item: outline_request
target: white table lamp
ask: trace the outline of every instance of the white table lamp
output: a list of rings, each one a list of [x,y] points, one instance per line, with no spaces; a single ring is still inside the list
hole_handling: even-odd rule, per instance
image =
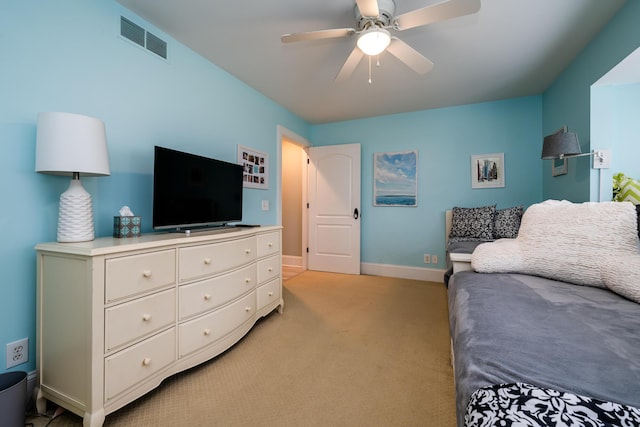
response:
[[[74,242],[91,241],[95,238],[92,202],[90,194],[84,189],[80,181],[80,174],[88,176],[101,176],[110,175],[105,128],[104,123],[97,119],[81,115],[61,112],[38,113],[36,145],[36,172],[58,175],[72,176],[71,185],[60,197],[57,238],[58,242]]]

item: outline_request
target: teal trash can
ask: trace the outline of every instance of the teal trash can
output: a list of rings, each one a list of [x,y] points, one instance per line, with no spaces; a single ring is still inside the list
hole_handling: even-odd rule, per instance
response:
[[[15,372],[9,372],[0,374],[0,419],[3,427],[24,427],[25,423],[26,400],[27,388],[27,372],[17,371]]]

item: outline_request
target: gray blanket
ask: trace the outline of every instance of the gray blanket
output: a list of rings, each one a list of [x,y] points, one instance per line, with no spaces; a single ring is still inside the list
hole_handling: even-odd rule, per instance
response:
[[[476,389],[494,384],[519,382],[633,406],[640,408],[640,305],[623,298],[608,290],[570,284],[521,274],[480,274],[469,271],[455,274],[448,285],[450,328],[454,349],[458,425],[462,427],[462,419],[469,397]]]

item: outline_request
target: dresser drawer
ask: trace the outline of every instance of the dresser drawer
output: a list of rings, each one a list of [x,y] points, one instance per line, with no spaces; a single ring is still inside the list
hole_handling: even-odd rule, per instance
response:
[[[281,256],[277,255],[258,261],[258,283],[261,284],[266,282],[276,277],[280,276],[281,268],[280,257]]]
[[[140,294],[175,283],[175,249],[153,252],[119,258],[106,259],[105,270],[105,299],[107,303],[133,295]]]
[[[184,282],[190,280],[218,273],[241,266],[255,260],[256,256],[256,241],[255,237],[249,237],[244,239],[183,248],[179,249],[179,270],[180,282]]]
[[[257,256],[260,257],[266,256],[272,254],[279,253],[280,249],[280,232],[272,232],[270,233],[262,234],[257,236],[258,252]]]
[[[281,297],[281,282],[280,278],[277,278],[257,288],[257,306],[259,310],[277,301],[279,302]]]
[[[256,295],[254,291],[239,300],[208,314],[201,317],[184,323],[179,326],[179,357],[183,357],[201,348],[213,343],[254,317],[256,312]]]
[[[175,361],[175,328],[172,328],[126,349],[105,359],[105,401],[109,400],[141,381]]]
[[[105,351],[109,352],[124,344],[132,342],[144,336],[149,335],[175,323],[175,288],[118,305],[105,310]]]
[[[181,286],[179,290],[179,313],[180,319],[184,319],[211,309],[224,304],[244,294],[255,287],[257,280],[257,267],[254,263],[239,270],[190,284]]]

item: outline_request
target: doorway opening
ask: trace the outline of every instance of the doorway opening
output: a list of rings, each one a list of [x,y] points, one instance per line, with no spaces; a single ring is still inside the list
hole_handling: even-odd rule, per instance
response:
[[[308,243],[307,216],[307,158],[306,149],[311,145],[306,139],[283,127],[278,126],[279,176],[280,176],[278,194],[278,223],[283,226],[282,235],[282,276],[284,281],[307,269],[308,263],[307,247]]]

